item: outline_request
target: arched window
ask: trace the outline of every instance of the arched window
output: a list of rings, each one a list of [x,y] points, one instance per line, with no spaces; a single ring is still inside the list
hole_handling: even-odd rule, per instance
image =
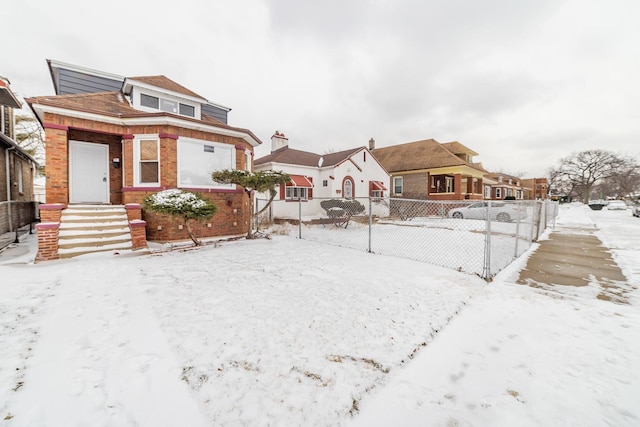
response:
[[[346,178],[343,184],[343,194],[344,198],[353,198],[353,183],[351,179],[347,178]]]

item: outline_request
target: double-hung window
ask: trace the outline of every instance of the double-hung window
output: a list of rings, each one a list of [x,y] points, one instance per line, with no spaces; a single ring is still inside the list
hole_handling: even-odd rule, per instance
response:
[[[401,195],[403,192],[403,178],[401,177],[394,177],[393,179],[394,193],[395,194]]]
[[[134,140],[134,157],[135,161],[134,176],[135,185],[140,186],[156,186],[160,185],[160,161],[159,138],[152,136],[140,136]]]

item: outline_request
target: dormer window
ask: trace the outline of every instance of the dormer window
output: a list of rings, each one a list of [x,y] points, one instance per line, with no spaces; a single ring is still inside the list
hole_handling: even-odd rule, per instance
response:
[[[140,95],[140,106],[167,112],[191,117],[195,117],[195,107],[191,105],[180,103],[176,101],[165,98],[149,95],[142,93]]]

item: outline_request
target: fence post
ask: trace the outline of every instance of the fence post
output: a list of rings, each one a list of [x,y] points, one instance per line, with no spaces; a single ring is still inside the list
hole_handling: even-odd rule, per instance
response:
[[[368,238],[368,252],[370,253],[372,252],[371,248],[372,238],[372,201],[371,197],[368,198],[369,202],[369,219],[368,217],[369,222],[368,233],[369,233]]]
[[[15,227],[15,239],[13,243],[19,243],[19,230],[21,226],[21,206],[18,204],[16,209],[17,223]]]
[[[515,240],[515,249],[514,258],[518,257],[519,234],[520,224],[521,220],[519,211],[520,212],[521,212],[520,208],[523,202],[517,202],[516,206],[518,207],[517,213],[518,212],[516,225]]]
[[[491,201],[489,200],[486,207],[486,228],[485,233],[484,268],[485,273],[483,278],[488,282],[491,276],[491,213]]]
[[[301,239],[302,221],[302,210],[301,205],[302,207],[301,199],[302,198],[298,197],[299,211],[299,239]]]

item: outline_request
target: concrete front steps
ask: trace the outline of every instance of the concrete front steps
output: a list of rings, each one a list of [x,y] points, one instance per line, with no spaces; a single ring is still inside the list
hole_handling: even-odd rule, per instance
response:
[[[119,250],[132,250],[132,239],[126,209],[121,205],[70,205],[62,211],[58,239],[58,250],[59,258],[68,258],[89,253]]]

